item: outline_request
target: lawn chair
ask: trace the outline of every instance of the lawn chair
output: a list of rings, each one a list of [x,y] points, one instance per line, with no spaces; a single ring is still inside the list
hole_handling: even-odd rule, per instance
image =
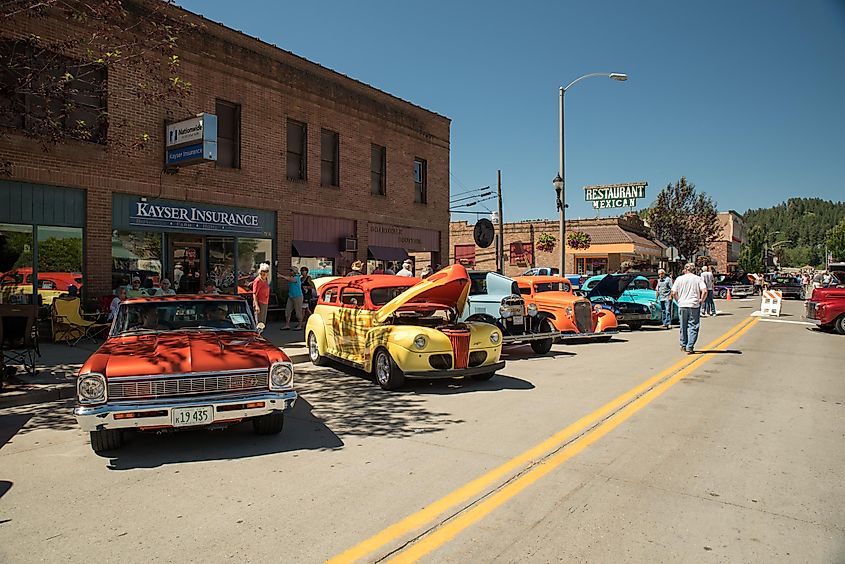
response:
[[[0,304],[0,372],[0,378],[6,374],[7,364],[21,364],[27,373],[34,375],[36,368],[35,358],[40,355],[36,320],[37,314],[37,306],[30,305]]]
[[[68,342],[73,346],[84,340],[89,340],[93,342],[97,335],[110,326],[110,323],[100,323],[94,320],[86,318],[87,314],[81,313],[79,297],[57,297],[53,302],[51,315],[53,338],[53,342]]]

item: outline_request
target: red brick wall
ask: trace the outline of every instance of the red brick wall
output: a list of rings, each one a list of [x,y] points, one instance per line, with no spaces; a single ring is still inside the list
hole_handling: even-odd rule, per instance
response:
[[[450,120],[238,32],[189,14],[188,19],[206,27],[181,38],[181,76],[193,85],[183,109],[159,104],[144,106],[120,96],[120,85],[145,78],[115,71],[109,73],[109,111],[114,124],[126,116],[134,126],[120,131],[114,126],[109,133],[135,139],[144,131],[153,135],[147,149],[130,155],[109,151],[104,146],[72,141],[44,151],[37,143],[13,131],[0,138],[0,156],[12,162],[12,180],[81,188],[87,190],[86,287],[95,294],[109,292],[111,283],[111,193],[118,192],[171,199],[272,210],[277,213],[278,261],[289,264],[293,213],[335,216],[358,220],[360,259],[366,259],[367,221],[441,230],[442,256],[448,256],[449,147]],[[217,98],[241,105],[241,170],[221,169],[210,163],[186,167],[174,175],[163,174],[164,124],[201,112],[214,112]],[[308,124],[307,181],[288,181],[285,166],[286,122],[288,117]],[[340,133],[340,188],[320,187],[320,128]],[[387,196],[370,195],[370,143],[387,147]],[[20,20],[27,26],[14,32],[59,37],[74,31],[58,20]],[[413,161],[416,156],[428,160],[428,205],[414,204]],[[174,15],[186,13],[173,6]]]

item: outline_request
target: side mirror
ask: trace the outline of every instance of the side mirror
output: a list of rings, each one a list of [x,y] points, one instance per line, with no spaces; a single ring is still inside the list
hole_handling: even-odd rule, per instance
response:
[[[259,322],[256,327],[258,333],[261,334],[265,328],[266,327],[265,323],[261,322]]]

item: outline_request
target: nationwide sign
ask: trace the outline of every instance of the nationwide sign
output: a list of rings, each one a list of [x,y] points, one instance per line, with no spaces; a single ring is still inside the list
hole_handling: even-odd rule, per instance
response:
[[[647,182],[634,182],[629,183],[595,186],[588,186],[584,188],[586,201],[592,202],[593,209],[607,209],[627,207],[635,207],[637,204],[637,199],[645,197],[645,189],[647,186]]]
[[[194,117],[175,123],[166,125],[165,162],[166,166],[184,166],[217,160],[217,118],[214,114],[201,113]]]

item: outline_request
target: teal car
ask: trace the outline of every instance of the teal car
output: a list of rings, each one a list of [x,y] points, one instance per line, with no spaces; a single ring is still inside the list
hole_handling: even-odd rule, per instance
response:
[[[610,287],[615,288],[619,284],[598,284],[608,276],[624,285],[626,279],[631,279],[621,292],[610,292],[614,295],[607,296],[614,299],[617,309],[623,304],[637,304],[646,308],[648,313],[632,316],[627,323],[632,330],[638,329],[644,325],[662,325],[662,308],[660,303],[657,299],[656,291],[652,289],[649,280],[643,276],[634,276],[632,279],[630,274],[612,274],[593,276],[585,281],[581,288],[594,302],[593,297],[601,293],[602,288]],[[677,303],[673,302],[672,322],[677,324],[678,314]]]

